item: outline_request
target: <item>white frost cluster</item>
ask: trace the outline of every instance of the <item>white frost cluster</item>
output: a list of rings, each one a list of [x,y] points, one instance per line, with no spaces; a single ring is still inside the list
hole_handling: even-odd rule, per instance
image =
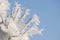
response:
[[[5,18],[5,16],[7,12],[6,12],[9,8],[10,4],[9,4],[8,0],[0,0],[0,15],[4,16],[2,17]]]
[[[7,38],[8,40],[29,40],[29,36],[35,35],[35,34],[41,34],[43,30],[43,29],[41,30],[38,29],[38,27],[37,27],[40,23],[38,16],[35,14],[25,23],[23,21],[29,13],[31,11],[28,9],[25,10],[24,14],[22,15],[21,11],[22,12],[21,5],[16,2],[15,6],[12,11],[11,14],[9,14],[9,16],[5,17],[5,20],[3,16],[5,16],[5,14],[7,14],[7,10],[9,9],[9,3],[8,0],[0,0],[0,27],[1,27],[1,29],[3,32],[7,33],[8,36]],[[20,15],[21,17],[19,18]],[[31,23],[32,23],[32,26]],[[21,15],[22,15],[22,16]],[[31,26],[30,25],[31,25]]]

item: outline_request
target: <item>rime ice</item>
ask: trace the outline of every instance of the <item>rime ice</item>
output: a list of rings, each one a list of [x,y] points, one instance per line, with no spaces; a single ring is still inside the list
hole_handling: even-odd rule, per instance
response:
[[[30,11],[31,10],[27,8],[22,16],[21,17],[22,12],[21,14],[22,8],[21,10],[21,5],[16,2],[16,4],[11,13],[11,14],[8,15],[10,16],[5,17],[5,14],[7,14],[7,10],[9,9],[9,5],[10,5],[8,1],[9,0],[0,0],[0,23],[1,23],[3,24],[0,24],[1,30],[2,31],[8,35],[7,38],[7,40],[29,40],[29,36],[30,36],[41,33],[42,31],[39,30],[37,26],[37,24],[38,26],[40,22],[38,16],[36,15],[32,16],[25,24],[23,21],[28,15]],[[2,40],[6,40],[4,38],[6,37],[1,38],[3,39],[0,38]],[[31,27],[28,26],[31,25]],[[18,17],[21,16],[20,18]],[[32,26],[31,24],[32,22]],[[3,36],[4,36],[4,35],[3,34]]]

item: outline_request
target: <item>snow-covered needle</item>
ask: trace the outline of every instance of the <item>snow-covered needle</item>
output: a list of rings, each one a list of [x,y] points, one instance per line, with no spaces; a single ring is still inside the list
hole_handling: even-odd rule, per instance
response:
[[[23,15],[21,20],[25,19],[28,14],[29,14],[30,10],[27,8],[25,11],[24,15]]]
[[[33,20],[35,24],[38,25],[39,25],[40,22],[38,17],[35,13],[33,17],[32,18],[32,22]]]

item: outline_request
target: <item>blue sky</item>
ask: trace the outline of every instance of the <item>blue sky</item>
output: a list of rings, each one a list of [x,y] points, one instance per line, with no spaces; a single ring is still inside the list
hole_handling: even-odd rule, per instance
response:
[[[30,40],[60,40],[60,0],[16,0],[17,1],[21,4],[22,8],[25,8],[23,9],[27,8],[31,9],[31,15],[36,12],[39,17],[41,22],[39,26],[40,28],[44,28],[45,29],[42,35],[35,35],[32,37],[30,37]],[[10,1],[12,5],[14,0],[10,0]]]

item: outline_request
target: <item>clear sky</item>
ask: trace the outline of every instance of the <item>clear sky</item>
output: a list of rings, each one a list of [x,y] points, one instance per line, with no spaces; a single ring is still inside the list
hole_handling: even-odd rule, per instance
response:
[[[45,29],[42,35],[35,35],[32,37],[30,37],[30,40],[60,40],[60,0],[16,0],[17,1],[21,4],[22,8],[27,8],[31,9],[31,15],[36,12],[39,17],[41,22],[39,26],[40,28],[44,28]],[[11,4],[14,4],[12,3],[14,0],[10,0]]]

